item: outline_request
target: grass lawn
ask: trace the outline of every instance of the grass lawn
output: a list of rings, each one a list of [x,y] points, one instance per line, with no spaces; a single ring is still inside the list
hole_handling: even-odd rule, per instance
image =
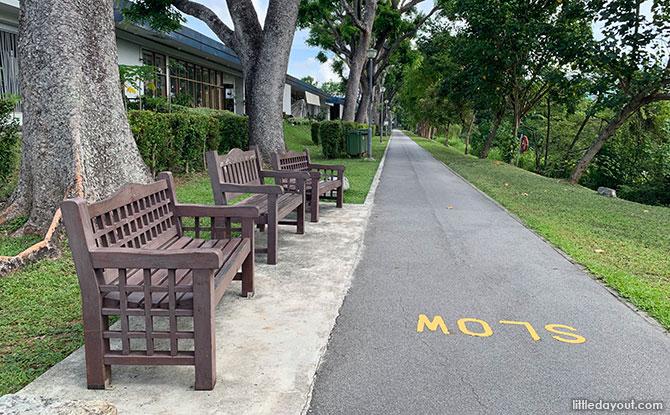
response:
[[[60,361],[83,344],[80,293],[74,266],[69,252],[66,247],[64,256],[56,260],[44,260],[0,279],[0,370],[0,395],[16,392],[52,366]],[[363,203],[368,192],[383,152],[388,141],[380,145],[377,138],[374,143],[373,152],[376,162],[367,162],[360,159],[341,159],[327,160],[323,158],[320,147],[314,145],[311,140],[310,126],[286,126],[285,132],[288,149],[299,150],[308,147],[315,163],[344,164],[348,167],[345,174],[349,179],[351,189],[344,192],[344,203]],[[211,187],[206,173],[196,173],[191,175],[177,178],[177,193],[179,202],[213,204]],[[14,223],[0,229],[0,255],[15,255],[39,239],[10,238],[4,235],[22,224]]]
[[[417,143],[517,216],[530,227],[591,271],[596,277],[618,291],[620,295],[658,320],[666,329],[670,329],[670,208],[644,205],[620,199],[606,198],[587,188],[571,185],[562,180],[547,178],[515,167],[505,163],[463,155],[461,150],[445,147],[442,143],[421,138],[408,133]]]

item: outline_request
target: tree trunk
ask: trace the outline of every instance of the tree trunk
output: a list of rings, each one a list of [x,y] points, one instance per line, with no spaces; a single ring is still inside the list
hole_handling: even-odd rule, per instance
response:
[[[43,235],[52,223],[55,213],[64,198],[77,196],[92,200],[106,198],[124,184],[130,182],[148,183],[152,178],[143,162],[131,133],[119,90],[119,77],[113,13],[113,0],[81,0],[73,3],[54,0],[25,0],[20,6],[18,51],[21,69],[21,82],[23,113],[22,157],[19,182],[2,215],[3,221],[28,214],[28,221],[18,233]]]
[[[355,117],[354,121],[358,123],[366,123],[368,118],[368,101],[370,98],[370,94],[369,83],[367,77],[363,76],[360,82],[360,89],[361,97],[357,108]]]
[[[270,4],[263,28],[262,37],[254,39],[259,44],[237,52],[243,67],[245,82],[246,111],[249,118],[249,140],[251,145],[257,145],[264,162],[269,165],[272,152],[285,152],[285,146],[283,128],[283,96],[289,57],[295,30],[298,10],[299,0],[283,1],[279,8],[277,4]]]
[[[599,151],[608,139],[615,134],[618,129],[642,106],[641,99],[636,97],[619,112],[616,117],[612,119],[594,142],[578,162],[569,177],[569,182],[574,184],[578,183],[592,159]]]
[[[472,117],[467,129],[465,145],[465,154],[468,155],[469,153],[469,144],[471,132],[475,119],[477,111],[475,110],[474,109],[472,116]]]
[[[547,165],[548,154],[549,146],[550,131],[551,121],[551,102],[549,96],[547,96],[547,129],[545,141],[544,162],[543,167],[546,171]]]
[[[370,45],[372,29],[376,13],[378,0],[368,0],[365,6],[365,20],[362,22],[365,28],[359,27],[360,33],[356,47],[352,54],[351,61],[349,62],[349,76],[347,80],[347,87],[343,112],[342,117],[343,121],[354,121],[354,117],[356,109],[356,103],[358,96],[361,78],[364,67],[368,64],[366,53]],[[362,17],[358,16],[359,20]]]
[[[449,141],[448,143],[450,131],[450,123],[447,123],[446,129],[445,146],[449,146]]]
[[[498,130],[502,122],[505,113],[505,109],[503,109],[497,113],[495,123],[493,128],[490,132],[484,147],[482,151],[479,156],[480,159],[484,159],[487,158],[489,152],[495,138]]]

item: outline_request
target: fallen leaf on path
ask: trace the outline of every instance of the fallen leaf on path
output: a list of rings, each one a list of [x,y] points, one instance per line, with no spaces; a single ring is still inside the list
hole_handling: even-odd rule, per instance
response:
[[[453,206],[448,206],[447,209],[453,209]]]

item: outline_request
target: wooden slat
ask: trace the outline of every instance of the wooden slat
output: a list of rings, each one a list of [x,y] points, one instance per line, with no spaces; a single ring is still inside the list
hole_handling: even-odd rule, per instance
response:
[[[104,364],[109,365],[195,365],[195,356],[194,352],[186,351],[180,351],[177,356],[172,356],[168,353],[164,352],[157,352],[150,356],[148,356],[141,352],[133,352],[129,355],[123,355],[122,354],[111,351],[104,355]]]

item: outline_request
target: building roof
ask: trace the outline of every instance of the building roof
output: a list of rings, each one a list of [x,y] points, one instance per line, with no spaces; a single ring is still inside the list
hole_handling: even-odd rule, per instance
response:
[[[183,26],[179,29],[170,33],[160,33],[154,30],[147,25],[141,25],[131,24],[123,21],[123,17],[120,10],[123,7],[115,4],[114,12],[114,16],[117,28],[151,40],[157,42],[162,43],[175,48],[188,51],[195,54],[203,54],[216,58],[217,61],[224,61],[226,66],[232,67],[241,71],[241,62],[233,50],[222,43],[190,28]],[[331,95],[316,87],[299,79],[287,74],[285,82],[292,87],[302,90],[310,92],[326,99],[332,98]]]

